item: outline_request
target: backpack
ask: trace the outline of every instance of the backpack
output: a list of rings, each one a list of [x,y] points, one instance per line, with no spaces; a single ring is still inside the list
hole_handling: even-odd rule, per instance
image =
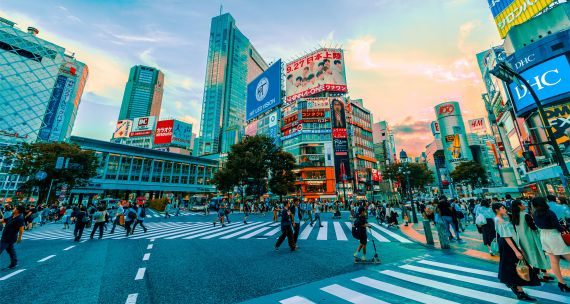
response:
[[[94,213],[93,216],[94,219],[99,220],[101,217],[102,216],[102,212],[100,212],[98,211]]]
[[[351,232],[353,237],[356,239],[360,239],[360,234],[359,219],[358,219],[356,220],[355,220],[352,226]]]
[[[90,218],[85,212],[81,212],[83,213],[82,222],[82,223],[86,224],[86,223],[90,222]]]
[[[129,210],[127,214],[127,217],[132,220],[135,220],[137,218],[137,214],[132,210]]]
[[[143,207],[141,211],[140,215],[142,218],[146,217],[146,208]]]

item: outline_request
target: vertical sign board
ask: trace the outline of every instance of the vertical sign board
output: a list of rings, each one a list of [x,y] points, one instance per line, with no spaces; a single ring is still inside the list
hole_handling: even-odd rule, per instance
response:
[[[190,145],[192,136],[192,124],[184,122],[177,120],[173,121],[171,144],[181,147],[185,149],[190,149]]]
[[[54,86],[48,105],[48,107],[43,120],[42,127],[39,132],[38,137],[42,140],[49,140],[49,136],[51,132],[60,103],[67,80],[67,76],[59,75]]]
[[[54,121],[49,139],[51,141],[61,141],[60,137],[62,132],[64,128],[69,126],[63,124],[66,122],[64,121],[66,112],[70,97],[73,91],[75,84],[75,79],[68,78],[61,96],[61,100],[58,107],[56,112]]]
[[[118,121],[117,122],[115,132],[114,131],[113,137],[114,139],[121,138],[128,138],[132,128],[132,121],[130,120],[120,120]]]
[[[569,152],[570,154],[570,102],[565,104],[559,105],[547,108],[545,110],[546,117],[549,121],[552,127],[553,134],[555,139],[559,145],[564,145],[565,149],[564,153]]]
[[[246,122],[280,105],[281,103],[281,60],[279,60],[251,82],[248,84],[247,89],[246,116]]]
[[[158,121],[156,128],[154,143],[158,145],[163,144],[170,144],[172,141],[173,130],[174,120],[165,120],[161,121]]]
[[[501,38],[505,38],[509,30],[514,26],[525,22],[539,13],[555,1],[553,0],[487,0],[498,29]]]
[[[269,114],[269,118],[267,135],[272,138],[274,139],[274,143],[277,145],[279,144],[280,136],[278,126],[278,111],[276,110]]]
[[[346,115],[344,97],[333,97],[330,102],[331,110],[331,116],[332,134],[335,170],[335,175],[337,182],[339,182],[346,178],[346,179],[350,179],[351,175],[349,158],[348,153],[348,142],[346,124]]]

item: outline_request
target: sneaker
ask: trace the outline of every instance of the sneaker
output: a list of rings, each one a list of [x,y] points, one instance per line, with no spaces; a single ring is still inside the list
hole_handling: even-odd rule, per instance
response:
[[[456,241],[460,244],[464,244],[466,242],[464,240],[460,239],[459,239]]]
[[[361,259],[361,261],[367,261],[366,256],[362,256]]]
[[[279,249],[279,247],[275,246],[274,249],[276,251],[280,250]]]
[[[17,264],[11,264],[6,268],[10,269],[14,269],[19,265]]]
[[[359,258],[358,253],[359,252],[355,252],[353,255],[357,260]]]

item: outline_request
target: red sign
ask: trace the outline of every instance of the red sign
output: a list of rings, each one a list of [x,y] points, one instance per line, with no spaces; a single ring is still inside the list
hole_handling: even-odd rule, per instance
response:
[[[382,181],[382,177],[380,171],[376,170],[377,169],[372,169],[372,180],[374,181],[378,181],[378,182]]]
[[[155,135],[154,144],[170,144],[172,140],[172,139],[174,120],[162,120],[164,121],[159,121],[157,124]]]
[[[449,114],[453,113],[455,109],[453,104],[446,104],[448,105],[444,105],[439,108],[439,115],[444,114]]]
[[[288,124],[293,122],[297,120],[298,118],[298,116],[296,112],[295,114],[288,116],[283,119],[284,123],[284,124]]]
[[[302,110],[302,117],[304,118],[323,117],[325,116],[325,110],[323,109],[306,109]]]
[[[346,128],[333,128],[332,131],[332,137],[335,138],[347,138],[347,135]]]
[[[129,137],[130,137],[147,136],[152,134],[152,130],[147,130],[143,131],[139,131],[131,132],[129,133]]]

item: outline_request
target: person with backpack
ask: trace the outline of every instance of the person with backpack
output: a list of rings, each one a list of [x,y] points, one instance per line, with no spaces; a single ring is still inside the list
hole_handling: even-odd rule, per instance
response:
[[[133,223],[137,218],[137,213],[135,209],[130,206],[130,204],[129,204],[127,209],[125,212],[125,222],[126,236],[128,236],[130,234],[131,230],[131,226]]]
[[[97,239],[102,239],[103,235],[103,230],[107,213],[104,207],[100,206],[99,205],[96,212],[94,212],[93,217],[94,225],[89,239],[93,239],[96,230],[99,229],[99,238]]]
[[[75,242],[79,242],[82,236],[84,229],[86,225],[90,220],[87,214],[86,210],[84,206],[80,206],[77,211],[74,211],[73,215],[72,213],[72,218],[75,222],[74,233],[74,240]]]
[[[281,211],[281,234],[277,240],[277,241],[274,247],[277,251],[285,238],[287,238],[289,247],[290,247],[291,251],[296,251],[297,247],[293,239],[292,218],[292,214],[290,210],[289,211],[290,206],[290,202],[285,200],[284,205]]]
[[[367,235],[366,228],[371,227],[367,220],[367,211],[365,207],[362,206],[358,208],[357,218],[352,226],[352,236],[359,240],[359,245],[354,255],[355,259],[361,259],[362,261],[366,261],[366,255]],[[361,249],[363,253],[362,257],[359,256]]]
[[[143,229],[145,234],[147,232],[147,228],[145,227],[143,222],[145,217],[146,217],[146,208],[144,205],[144,204],[137,207],[136,205],[134,209],[136,210],[137,216],[136,220],[131,230],[131,233],[129,234],[133,235],[134,233],[134,231],[137,225],[140,225]]]
[[[118,202],[118,206],[115,212],[115,215],[113,221],[113,225],[111,229],[110,234],[113,234],[117,225],[117,224],[121,225],[121,217],[123,217],[123,222],[124,220],[124,209],[122,203],[120,202],[119,204]]]

